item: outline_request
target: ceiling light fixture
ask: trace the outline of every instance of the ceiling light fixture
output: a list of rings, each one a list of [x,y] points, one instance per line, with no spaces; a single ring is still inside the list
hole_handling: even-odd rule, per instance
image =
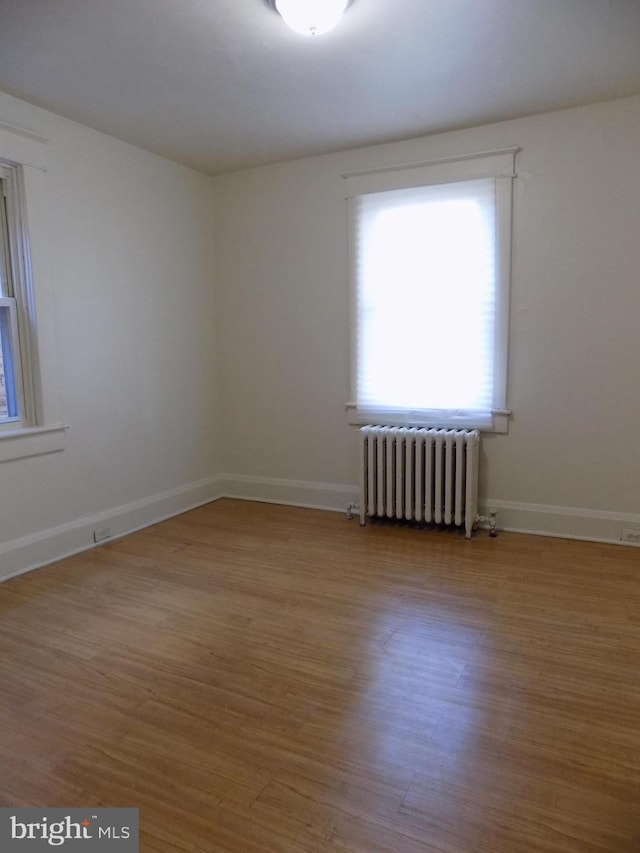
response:
[[[289,27],[298,33],[311,36],[324,34],[336,25],[350,0],[274,0],[275,7]]]

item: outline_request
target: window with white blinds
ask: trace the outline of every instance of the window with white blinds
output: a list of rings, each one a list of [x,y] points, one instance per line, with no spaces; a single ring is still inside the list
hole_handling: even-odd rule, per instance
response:
[[[12,170],[0,164],[0,428],[4,425],[12,426],[21,422],[24,416],[23,390],[21,356],[19,343],[18,320],[19,305],[14,284],[14,271],[16,266],[13,256],[15,242],[11,233],[12,217],[10,204],[12,200]]]
[[[62,422],[58,390],[55,325],[53,314],[53,300],[49,282],[48,250],[51,208],[47,186],[47,141],[32,130],[23,129],[0,121],[0,463],[62,450],[65,445],[65,426]]]
[[[352,368],[355,422],[483,428],[502,430],[506,421],[506,381],[511,215],[511,195],[515,150],[397,170],[347,176],[350,197],[354,332]]]

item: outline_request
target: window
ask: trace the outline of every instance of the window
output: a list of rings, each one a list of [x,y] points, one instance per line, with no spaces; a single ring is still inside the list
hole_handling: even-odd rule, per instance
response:
[[[55,212],[46,188],[46,140],[35,133],[4,122],[0,118],[0,463],[21,458],[63,450],[65,443],[65,428],[60,416],[56,359],[56,341],[53,313],[53,298],[48,279],[48,240],[50,221]]]
[[[352,364],[353,402],[348,405],[356,423],[370,422],[453,427],[471,427],[506,432],[506,382],[511,215],[511,189],[516,151],[511,150],[375,173],[362,173],[346,176],[350,197],[354,335]]]
[[[0,164],[0,426],[8,429],[28,423],[29,415],[25,398],[25,378],[22,364],[28,360],[22,355],[27,349],[28,332],[26,312],[22,297],[23,269],[19,236],[18,169]]]

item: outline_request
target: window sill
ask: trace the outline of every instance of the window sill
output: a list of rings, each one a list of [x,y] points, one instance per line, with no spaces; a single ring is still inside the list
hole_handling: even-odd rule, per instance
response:
[[[351,402],[345,404],[349,424],[353,426],[362,426],[374,423],[383,426],[399,426],[424,428],[467,429],[477,429],[482,433],[507,434],[511,410],[493,411],[493,423],[489,426],[476,426],[472,423],[460,424],[455,424],[451,422],[428,422],[410,419],[400,413],[396,416],[386,416],[368,417],[358,414],[356,404]]]
[[[65,448],[67,426],[60,424],[46,426],[0,431],[0,463],[11,460],[58,452]]]

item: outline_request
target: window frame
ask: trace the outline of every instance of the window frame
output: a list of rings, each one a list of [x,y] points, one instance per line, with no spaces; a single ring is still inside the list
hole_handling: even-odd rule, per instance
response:
[[[0,171],[8,187],[7,210],[12,287],[12,294],[4,297],[14,318],[13,345],[19,344],[19,354],[12,363],[15,370],[20,361],[21,406],[20,419],[4,420],[0,425],[0,463],[7,461],[58,451],[64,449],[66,425],[62,424],[58,388],[57,357],[52,298],[48,280],[48,227],[52,213],[46,190],[46,140],[35,132],[0,121]]]
[[[516,176],[515,161],[520,148],[508,148],[399,166],[353,172],[344,174],[347,191],[349,248],[350,308],[350,376],[351,400],[345,404],[349,423],[358,426],[374,422],[381,425],[425,426],[451,428],[478,428],[484,432],[507,433],[511,411],[508,406],[508,366],[513,203],[513,184]],[[357,299],[358,295],[357,260],[358,226],[356,210],[358,197],[366,194],[475,180],[480,178],[492,178],[495,182],[496,216],[496,242],[495,247],[496,285],[494,387],[494,398],[490,425],[475,425],[471,420],[459,421],[437,416],[423,418],[402,410],[397,411],[359,412],[356,400],[358,357],[358,332]]]

